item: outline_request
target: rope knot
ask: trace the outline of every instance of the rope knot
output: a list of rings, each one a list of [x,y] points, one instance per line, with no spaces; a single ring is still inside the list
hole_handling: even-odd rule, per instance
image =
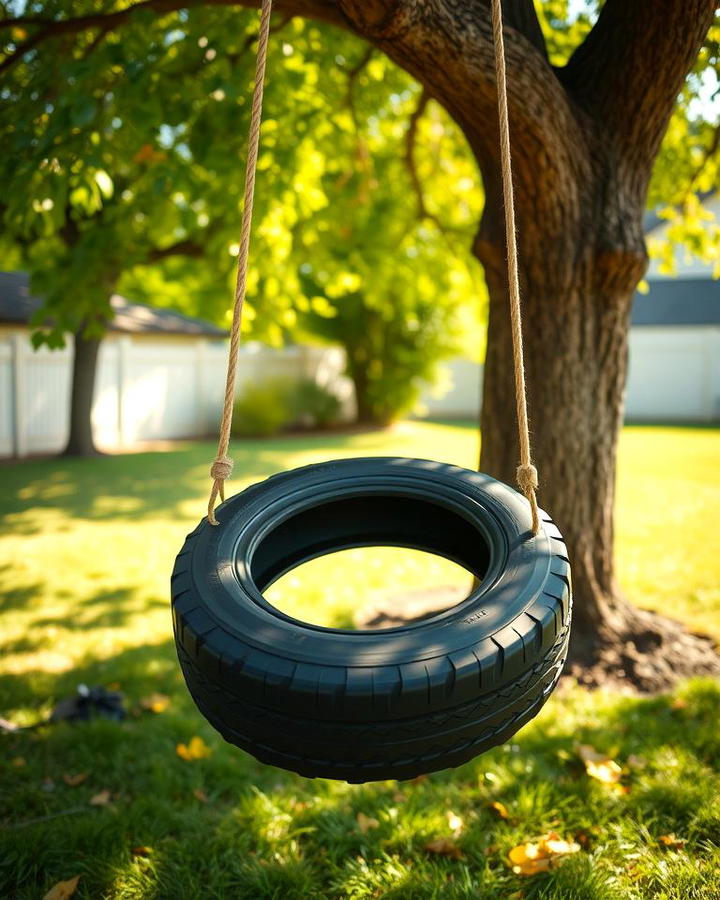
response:
[[[536,467],[531,464],[517,466],[516,475],[517,482],[522,492],[526,495],[538,488],[538,473]]]
[[[233,460],[227,456],[219,457],[213,462],[210,471],[211,477],[216,481],[223,481],[230,477],[232,473],[234,464]]]

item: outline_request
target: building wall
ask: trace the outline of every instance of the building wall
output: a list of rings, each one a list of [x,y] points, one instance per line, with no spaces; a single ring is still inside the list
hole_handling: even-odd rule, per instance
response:
[[[109,449],[128,447],[137,442],[213,435],[218,427],[225,382],[227,343],[195,338],[109,335],[101,345],[93,411],[93,424],[97,445]],[[32,349],[27,328],[0,328],[0,457],[59,452],[66,443],[68,432],[72,350],[71,341],[64,350]],[[287,348],[279,351],[247,344],[241,351],[238,370],[238,390],[251,379],[261,380],[270,376],[312,377],[320,383],[333,386],[343,400],[346,417],[352,415],[352,387],[342,375],[343,354],[335,348]]]
[[[630,366],[626,402],[626,419],[638,421],[691,421],[720,422],[720,326],[636,326],[631,330],[630,345]]]

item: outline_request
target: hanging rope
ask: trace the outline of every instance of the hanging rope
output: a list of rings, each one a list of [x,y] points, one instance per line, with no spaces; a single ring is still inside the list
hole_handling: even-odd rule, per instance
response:
[[[501,0],[492,0],[492,14],[498,101],[503,189],[508,259],[508,275],[517,413],[521,461],[516,472],[517,483],[531,505],[533,534],[540,530],[536,491],[538,484],[537,471],[531,460],[529,428],[527,409],[522,339],[522,329],[513,192]],[[232,474],[233,462],[228,453],[234,398],[242,314],[246,290],[250,236],[256,173],[272,0],[262,0],[262,5],[248,147],[244,201],[226,384],[217,455],[210,471],[213,481],[208,506],[208,521],[217,526],[214,510],[218,496],[224,501],[224,481]]]
[[[503,192],[508,260],[508,276],[516,401],[519,436],[520,463],[516,471],[517,484],[531,505],[533,534],[537,534],[539,530],[539,518],[536,492],[538,485],[538,471],[532,463],[526,393],[517,246],[512,175],[505,58],[502,22],[502,11],[501,0],[492,0],[492,15],[498,106]]]
[[[214,512],[217,497],[224,501],[224,481],[232,474],[233,462],[228,454],[234,399],[243,305],[246,292],[250,235],[258,154],[264,84],[272,0],[262,0],[262,5],[247,156],[244,200],[237,268],[236,282],[225,392],[217,455],[210,469],[210,474],[213,480],[208,506],[208,521],[214,525],[218,524]]]

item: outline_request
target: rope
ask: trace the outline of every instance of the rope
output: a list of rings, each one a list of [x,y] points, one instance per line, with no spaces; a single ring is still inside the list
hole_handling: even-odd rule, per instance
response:
[[[251,226],[259,145],[263,95],[272,0],[262,0],[262,5],[248,146],[243,210],[238,258],[234,303],[225,391],[217,455],[210,469],[210,474],[213,481],[208,504],[208,521],[213,525],[218,525],[214,511],[218,496],[224,501],[224,482],[232,473],[233,461],[228,455],[235,389],[242,315],[246,290]]]
[[[516,402],[519,437],[520,463],[515,473],[518,485],[530,504],[532,516],[532,530],[535,535],[539,530],[539,516],[536,495],[538,484],[538,471],[532,463],[526,393],[517,245],[513,191],[505,58],[503,34],[501,0],[492,0],[492,20],[498,102],[502,178],[508,260],[508,276]]]
[[[501,0],[492,0],[492,16],[500,133],[503,190],[508,258],[508,275],[516,400],[520,450],[520,463],[516,472],[517,483],[531,505],[533,534],[539,531],[539,518],[536,494],[538,483],[537,471],[531,460],[522,339],[522,329],[513,190]],[[260,132],[263,94],[272,0],[262,0],[261,18],[248,144],[244,201],[226,384],[217,454],[210,471],[213,481],[208,504],[208,522],[218,525],[214,512],[218,496],[224,501],[224,482],[232,474],[233,462],[228,453],[235,388],[242,314],[246,290],[250,237]]]

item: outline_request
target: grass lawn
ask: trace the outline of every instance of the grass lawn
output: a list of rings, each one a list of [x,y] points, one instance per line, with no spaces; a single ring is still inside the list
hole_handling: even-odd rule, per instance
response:
[[[90,898],[431,898],[719,898],[720,889],[720,685],[706,680],[684,684],[671,696],[635,700],[566,686],[512,742],[456,770],[411,783],[358,786],[303,779],[265,766],[223,743],[195,710],[183,686],[174,653],[168,608],[168,582],[174,554],[203,512],[213,445],[195,443],[167,453],[147,453],[85,461],[34,461],[0,467],[0,716],[29,725],[80,684],[120,685],[132,714],[122,724],[103,720],[0,736],[0,897],[39,898],[57,881],[81,875],[76,896]],[[719,430],[639,427],[625,429],[621,446],[618,506],[618,563],[622,586],[636,603],[661,610],[720,638],[720,556],[717,538]],[[451,564],[408,551],[364,549],[311,563],[274,585],[271,599],[291,613],[325,624],[347,624],[359,600],[415,585],[446,584],[467,577]],[[242,443],[234,448],[236,488],[283,468],[336,456],[403,454],[475,465],[478,435],[472,426],[408,423],[388,432]],[[506,863],[509,848],[552,830],[583,847],[550,873],[522,879]],[[623,791],[587,777],[574,746],[586,742],[629,767]],[[184,761],[175,746],[198,735],[211,751],[203,759]],[[140,709],[141,701],[156,691],[168,696],[168,706],[158,714]],[[441,838],[451,839],[445,856],[426,847]],[[665,846],[659,838],[674,834],[684,845]],[[501,819],[490,805],[504,803],[509,815]]]

